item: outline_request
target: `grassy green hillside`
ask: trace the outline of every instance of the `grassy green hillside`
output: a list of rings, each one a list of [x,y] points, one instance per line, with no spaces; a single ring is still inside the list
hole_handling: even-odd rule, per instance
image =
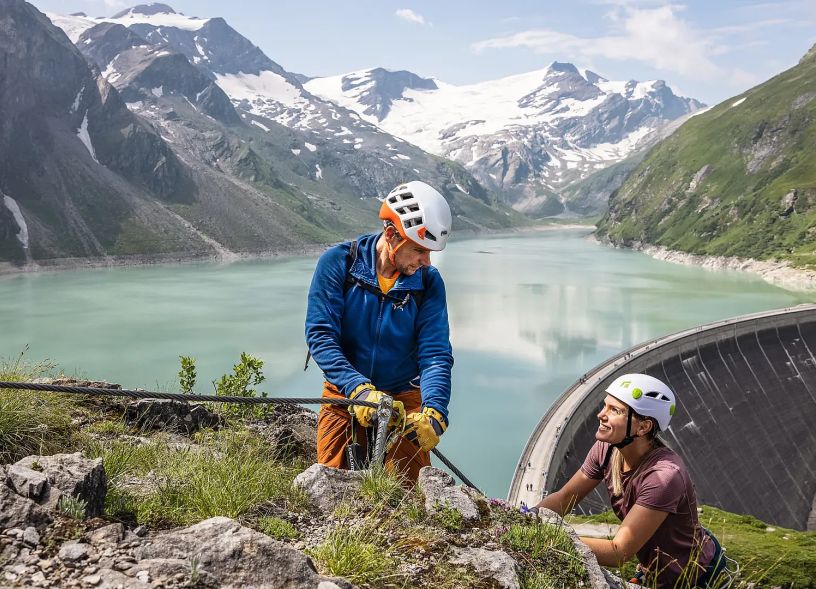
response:
[[[812,49],[798,65],[737,97],[732,98],[689,120],[674,134],[656,146],[610,199],[609,210],[599,224],[597,234],[621,245],[643,242],[698,254],[787,260],[798,267],[816,268],[816,51]]]

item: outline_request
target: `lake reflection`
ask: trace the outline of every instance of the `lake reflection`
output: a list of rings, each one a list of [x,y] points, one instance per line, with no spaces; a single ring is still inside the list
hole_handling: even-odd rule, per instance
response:
[[[455,359],[451,425],[439,448],[490,495],[505,496],[516,461],[532,428],[554,400],[571,383],[606,358],[641,341],[709,321],[809,301],[812,297],[790,293],[745,273],[711,271],[656,261],[642,254],[604,247],[586,239],[587,230],[561,230],[456,241],[433,259],[446,281]],[[281,396],[318,396],[322,376],[314,364],[304,373],[303,321],[306,295],[315,259],[299,258],[286,260],[84,271],[0,278],[0,357],[15,356],[28,343],[32,360],[51,358],[66,370],[135,387],[175,389],[179,354],[197,357],[200,393],[212,392],[211,381],[230,369],[244,350],[265,360],[263,389]]]

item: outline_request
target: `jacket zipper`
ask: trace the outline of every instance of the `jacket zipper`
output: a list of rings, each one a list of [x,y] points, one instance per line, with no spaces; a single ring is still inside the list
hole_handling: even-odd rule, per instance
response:
[[[384,310],[385,296],[379,297],[379,308],[376,329],[375,343],[371,353],[371,361],[369,373],[373,380],[377,349],[378,349]]]

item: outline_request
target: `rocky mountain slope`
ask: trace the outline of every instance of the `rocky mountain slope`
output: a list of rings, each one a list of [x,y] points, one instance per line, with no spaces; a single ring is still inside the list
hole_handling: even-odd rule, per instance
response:
[[[191,19],[160,5],[129,11],[110,20],[126,22],[97,22],[84,16],[54,17],[80,44],[82,54],[61,29],[23,0],[0,0],[0,56],[7,65],[0,80],[0,150],[7,155],[0,162],[0,261],[47,264],[68,258],[96,258],[104,260],[209,257],[301,247],[305,244],[331,242],[376,226],[376,198],[407,178],[420,177],[440,188],[451,201],[457,229],[503,228],[525,221],[509,210],[494,206],[492,197],[461,167],[410,146],[396,154],[397,140],[375,129],[378,144],[363,148],[359,143],[285,126],[272,119],[237,109],[217,81],[214,71],[257,71],[258,75],[290,77],[220,19]],[[207,53],[207,67],[197,65],[196,42],[184,36],[188,29],[163,26],[160,32],[141,21],[169,19],[184,27],[201,26],[222,51]]]
[[[663,81],[637,82],[610,81],[589,70],[580,70],[571,64],[554,62],[542,70],[466,86],[455,86],[407,72],[391,72],[378,68],[332,77],[311,79],[304,85],[307,90],[357,112],[364,119],[424,149],[463,164],[485,186],[495,190],[516,209],[534,215],[563,213],[570,199],[565,198],[564,188],[653,144],[671,121],[681,120],[703,106],[697,100],[676,96]],[[592,206],[590,213],[602,210]]]
[[[812,49],[796,66],[744,93],[728,100],[693,118],[649,153],[609,202],[609,211],[599,224],[597,234],[615,244],[629,246],[652,244],[675,250],[697,254],[760,259],[780,259],[801,267],[816,268],[816,130],[816,50]]]

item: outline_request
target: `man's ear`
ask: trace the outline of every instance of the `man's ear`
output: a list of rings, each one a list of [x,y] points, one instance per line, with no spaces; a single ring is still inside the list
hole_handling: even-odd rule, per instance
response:
[[[391,245],[392,247],[397,245],[402,239],[399,233],[396,228],[392,225],[387,225],[384,229],[384,234],[387,240]]]

